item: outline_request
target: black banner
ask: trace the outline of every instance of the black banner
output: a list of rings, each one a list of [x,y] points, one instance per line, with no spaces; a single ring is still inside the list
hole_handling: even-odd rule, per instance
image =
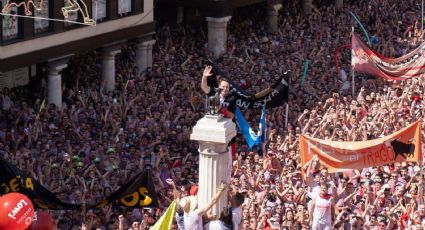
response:
[[[79,205],[75,204],[71,204],[65,203],[59,200],[55,195],[45,188],[37,181],[8,162],[1,157],[0,158],[0,194],[6,194],[12,192],[16,192],[21,193],[29,197],[33,203],[34,207],[38,209],[50,209],[54,210],[71,209],[80,209]]]
[[[239,87],[239,86],[230,81],[229,81],[231,89],[230,90],[229,100],[232,102],[235,101],[237,107],[241,109],[261,109],[265,104],[267,108],[274,108],[282,105],[288,101],[289,93],[289,85],[291,78],[291,71],[286,71],[272,86],[254,95],[254,94],[247,92]],[[208,78],[208,86],[215,88],[217,87],[217,75],[224,76],[226,75],[220,70],[217,67],[211,60],[209,63],[213,68],[213,75]]]
[[[268,108],[274,108],[282,105],[288,101],[289,91],[290,72],[288,71],[283,74],[272,86],[254,95],[249,95],[238,87],[235,87],[233,83],[231,86],[231,95],[236,98],[236,105],[241,109],[261,109],[264,105]]]
[[[158,203],[155,190],[153,185],[151,171],[149,170],[144,170],[107,198],[103,200],[97,204],[92,206],[91,208],[101,208],[109,204],[114,202],[126,207],[132,207],[136,208],[145,207],[159,207]]]
[[[11,164],[1,157],[0,158],[0,195],[6,194],[12,192],[16,192],[21,193],[29,197],[33,203],[36,209],[69,210],[83,210],[83,204],[72,204],[63,202],[57,198],[54,194],[45,188],[37,181]],[[100,208],[111,203],[115,203],[127,207],[132,207],[136,208],[143,207],[158,207],[158,203],[152,179],[151,171],[147,169],[140,173],[111,195],[97,204],[87,204],[86,209]]]

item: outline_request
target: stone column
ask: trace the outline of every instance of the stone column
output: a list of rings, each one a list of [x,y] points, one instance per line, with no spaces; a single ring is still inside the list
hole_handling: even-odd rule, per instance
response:
[[[227,49],[227,24],[230,19],[231,19],[231,15],[226,17],[218,18],[210,17],[206,18],[208,22],[208,48],[210,52],[212,52],[214,57],[217,58],[226,53]]]
[[[152,67],[152,61],[153,63],[152,57],[152,53],[153,45],[157,42],[154,40],[149,40],[147,41],[141,41],[141,42],[137,44],[136,51],[136,64],[138,68],[139,72],[139,74],[141,73],[149,67]]]
[[[231,176],[228,167],[231,163],[231,158],[229,155],[228,144],[232,138],[236,136],[236,125],[229,119],[211,115],[206,115],[205,117],[199,120],[193,129],[190,139],[198,141],[199,145],[199,178],[198,201],[198,207],[205,207],[206,205],[217,192],[217,189],[222,181],[227,183],[227,179]],[[227,195],[221,195],[219,202],[211,209],[212,213],[218,216],[222,210],[227,204]]]
[[[115,77],[116,73],[115,68],[115,55],[121,52],[121,50],[115,50],[113,51],[104,51],[102,55],[102,80],[105,81],[105,87],[106,91],[113,91],[115,87]]]
[[[156,42],[155,40],[151,40],[146,43],[148,43],[147,58],[147,68],[150,67],[152,67],[153,61],[152,54],[153,46]]]
[[[276,34],[278,31],[278,20],[279,10],[282,6],[282,4],[273,4],[275,5],[268,4],[267,9],[268,7],[268,31],[271,33]]]
[[[62,104],[62,90],[61,73],[62,69],[66,68],[68,64],[64,63],[53,62],[49,63],[49,73],[47,79],[47,91],[48,89],[47,100],[48,104],[54,104],[58,107],[56,108],[61,108]]]
[[[337,10],[339,11],[343,10],[343,0],[335,0]]]
[[[305,14],[311,14],[312,12],[312,0],[302,0],[303,12]]]

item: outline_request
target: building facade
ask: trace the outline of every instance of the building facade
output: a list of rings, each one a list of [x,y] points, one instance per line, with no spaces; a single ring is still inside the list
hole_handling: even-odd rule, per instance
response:
[[[120,52],[120,46],[131,39],[138,41],[137,62],[140,72],[152,64],[152,46],[154,42],[152,36],[155,30],[154,13],[154,0],[44,0],[18,1],[12,2],[31,2],[35,4],[28,4],[28,9],[25,8],[25,4],[18,6],[11,4],[9,0],[1,0],[2,15],[0,17],[0,23],[2,27],[0,31],[0,87],[13,87],[25,84],[29,76],[35,76],[40,65],[48,66],[48,94],[49,103],[61,105],[60,89],[61,83],[61,70],[67,66],[69,57],[95,49],[101,50],[103,54],[102,67],[103,78],[107,81],[107,90],[113,90],[115,76],[114,67],[114,56]],[[24,17],[13,16],[16,14]]]

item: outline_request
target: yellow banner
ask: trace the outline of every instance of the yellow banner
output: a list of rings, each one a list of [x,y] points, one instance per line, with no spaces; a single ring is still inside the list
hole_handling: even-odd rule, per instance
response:
[[[301,161],[303,168],[316,154],[322,164],[328,167],[329,172],[334,172],[343,171],[349,169],[360,169],[375,166],[379,166],[396,162],[418,162],[422,160],[421,133],[421,122],[417,121],[404,129],[382,138],[372,140],[356,142],[342,142],[322,140],[301,135],[299,140],[301,157]]]
[[[174,215],[176,210],[176,201],[173,201],[167,209],[166,211],[161,217],[155,224],[151,229],[152,230],[170,230],[174,219]]]

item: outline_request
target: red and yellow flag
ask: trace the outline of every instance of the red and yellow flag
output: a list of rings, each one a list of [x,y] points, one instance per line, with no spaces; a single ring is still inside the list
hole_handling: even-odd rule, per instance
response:
[[[417,121],[409,126],[388,136],[373,140],[354,142],[342,142],[323,140],[318,139],[301,135],[299,140],[301,157],[301,161],[303,168],[316,154],[322,164],[328,167],[329,172],[334,172],[343,171],[349,169],[360,169],[375,166],[379,166],[396,162],[420,162],[422,159],[421,132],[421,122]]]

